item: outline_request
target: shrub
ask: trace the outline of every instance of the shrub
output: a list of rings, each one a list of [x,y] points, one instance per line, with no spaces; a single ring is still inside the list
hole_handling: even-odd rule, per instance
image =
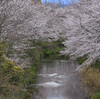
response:
[[[4,42],[0,42],[0,59],[5,53],[5,43]]]
[[[19,96],[18,93],[22,87],[19,86],[22,85],[23,76],[24,72],[23,68],[20,67],[15,65],[11,60],[7,60],[5,54],[5,49],[6,47],[4,43],[0,42],[0,96],[2,96],[2,98],[7,99],[5,98],[11,99],[17,99],[17,96]],[[16,95],[16,98],[15,97]],[[11,98],[12,97],[14,98]]]
[[[33,49],[29,49],[25,52],[33,59],[31,60],[35,63],[38,62],[42,57],[42,59],[44,58],[48,59],[46,58],[55,58],[56,56],[56,59],[59,55],[59,53],[62,49],[64,47],[62,43],[61,45],[61,41],[55,41],[51,42],[43,41],[31,41],[31,42],[30,46],[34,48]]]
[[[6,72],[8,72],[12,70],[12,68],[16,65],[10,60],[5,60],[1,65],[3,70]]]
[[[80,65],[85,61],[87,60],[88,55],[85,55],[82,57],[77,58],[77,60]]]

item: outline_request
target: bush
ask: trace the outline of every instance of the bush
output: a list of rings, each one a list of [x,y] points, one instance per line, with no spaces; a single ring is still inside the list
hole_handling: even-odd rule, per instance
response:
[[[1,65],[2,69],[6,72],[8,72],[12,70],[15,65],[14,64],[11,60],[5,60]]]
[[[5,42],[0,42],[0,59],[5,53]]]
[[[6,98],[11,99],[11,97],[14,97],[12,99],[17,99],[17,96],[20,96],[17,94],[20,90],[21,89],[23,88],[19,86],[23,83],[21,83],[23,80],[23,76],[24,72],[23,68],[20,67],[15,65],[11,60],[7,60],[5,54],[5,49],[6,47],[4,43],[0,42],[0,96],[4,97],[6,99]],[[16,98],[15,97],[16,95]]]
[[[88,55],[85,55],[82,57],[77,58],[77,60],[80,65],[85,61],[87,60]]]
[[[0,42],[0,65],[5,59],[5,43],[4,42]]]
[[[62,43],[61,45],[61,41],[48,42],[42,41],[31,41],[31,45],[30,46],[34,48],[32,49],[30,49],[26,50],[26,53],[29,54],[27,55],[31,57],[34,64],[40,60],[41,59],[46,58],[44,59],[50,58],[48,59],[52,58],[56,58],[54,57],[58,58],[59,54],[59,53],[62,49],[64,47]]]

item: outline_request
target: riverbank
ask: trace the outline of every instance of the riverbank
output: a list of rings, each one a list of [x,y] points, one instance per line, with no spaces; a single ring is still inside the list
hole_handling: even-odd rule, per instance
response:
[[[86,67],[84,68],[79,72],[83,82],[87,85],[89,90],[88,99],[100,99],[100,78],[99,80],[100,74],[100,61],[98,58],[95,63],[94,63],[90,66],[88,68]],[[80,65],[86,60],[88,55],[84,55],[84,56],[77,59],[77,60]]]
[[[19,66],[18,67],[16,62],[16,64],[11,60],[10,59],[9,54],[13,56],[14,53],[16,53],[15,50],[13,54],[13,48],[12,51],[8,49],[6,47],[6,43],[4,42],[0,42],[0,75],[1,73],[0,78],[1,83],[0,86],[0,98],[3,99],[30,99],[31,96],[34,92],[35,88],[30,88],[29,84],[34,84],[36,80],[36,76],[39,66],[41,58],[42,59],[56,59],[63,58],[67,59],[69,57],[64,57],[60,56],[59,51],[61,51],[64,46],[61,43],[61,41],[48,42],[40,41],[29,41],[31,42],[30,45],[31,49],[25,49],[24,51],[25,55],[20,57],[16,56],[19,58],[26,59],[28,57],[30,60],[30,66],[25,66],[24,68]],[[6,53],[7,55],[8,57],[6,57]],[[10,51],[10,53],[8,52]],[[25,68],[26,67],[28,68]]]
[[[24,97],[29,97],[30,95],[30,93],[28,93],[28,84],[30,83],[34,83],[35,81],[36,71],[36,67],[31,67],[30,69],[30,67],[26,69],[21,67],[16,64],[10,59],[7,57],[6,56],[6,43],[4,42],[0,42],[0,99],[27,99]]]
[[[88,95],[89,99],[100,99],[100,78],[99,80],[100,76],[100,72],[99,69],[92,67],[90,67],[88,68],[83,69],[80,73],[83,79],[82,78],[83,82],[85,82],[86,83],[89,89],[89,97]]]

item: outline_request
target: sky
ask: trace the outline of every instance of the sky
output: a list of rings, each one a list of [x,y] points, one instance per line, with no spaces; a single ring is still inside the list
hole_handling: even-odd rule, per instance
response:
[[[41,0],[42,3],[45,3],[45,1],[48,3],[54,3],[52,2],[56,3],[59,3],[61,1],[61,4],[69,4],[73,1],[74,2],[78,1],[76,0]]]

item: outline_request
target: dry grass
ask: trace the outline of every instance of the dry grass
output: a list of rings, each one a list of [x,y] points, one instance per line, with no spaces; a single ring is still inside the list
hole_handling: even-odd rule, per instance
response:
[[[82,79],[88,86],[90,90],[89,96],[91,96],[96,92],[100,91],[100,73],[99,69],[97,69],[93,67],[91,67],[83,69],[80,73],[82,77]]]

